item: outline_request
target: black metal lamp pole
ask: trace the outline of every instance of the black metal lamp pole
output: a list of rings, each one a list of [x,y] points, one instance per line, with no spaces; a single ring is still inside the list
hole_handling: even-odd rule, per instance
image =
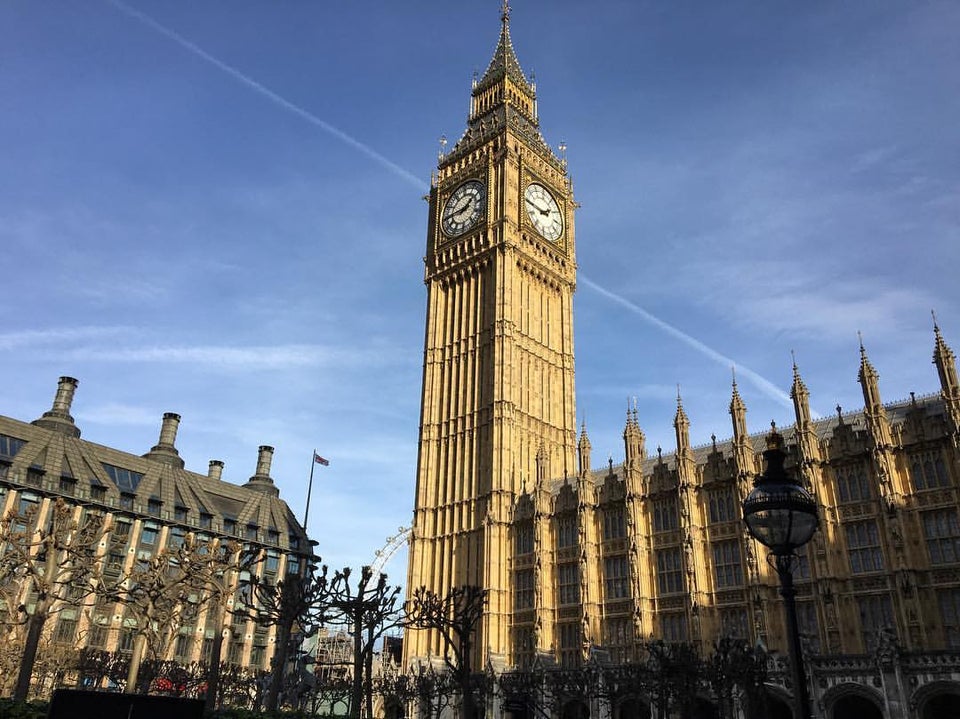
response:
[[[816,502],[807,491],[786,474],[784,466],[783,438],[772,424],[772,430],[766,439],[768,449],[763,453],[767,464],[765,472],[756,478],[754,488],[743,502],[744,521],[750,534],[770,550],[771,565],[777,572],[786,613],[788,646],[795,689],[796,719],[810,719],[812,715],[803,659],[796,611],[793,569],[797,561],[795,550],[805,545],[811,539],[819,524]]]

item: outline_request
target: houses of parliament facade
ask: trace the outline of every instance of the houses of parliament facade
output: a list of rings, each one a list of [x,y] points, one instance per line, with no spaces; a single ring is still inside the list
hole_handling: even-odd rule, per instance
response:
[[[776,573],[766,562],[766,550],[746,532],[740,504],[763,469],[764,436],[747,432],[747,409],[734,381],[729,404],[732,438],[694,447],[687,416],[678,397],[673,451],[648,452],[637,408],[628,409],[623,430],[624,460],[595,469],[586,427],[576,427],[572,308],[576,280],[574,194],[566,164],[539,134],[536,87],[522,71],[510,38],[509,9],[504,9],[498,46],[484,75],[474,80],[468,127],[453,149],[441,157],[431,186],[425,266],[427,301],[421,425],[408,584],[444,594],[457,585],[480,585],[489,592],[473,665],[508,670],[544,662],[577,667],[599,652],[612,664],[637,660],[642,641],[686,642],[705,652],[722,636],[736,637],[786,656],[785,620]],[[798,611],[816,716],[842,717],[846,706],[863,708],[856,716],[932,717],[960,702],[960,394],[955,356],[935,322],[931,345],[939,386],[934,393],[891,404],[880,395],[877,372],[863,346],[858,363],[864,409],[816,419],[800,370],[793,366],[793,425],[776,430],[784,437],[788,469],[817,500],[821,528],[799,556],[795,575]],[[442,638],[428,630],[407,631],[404,650],[407,665],[443,655]],[[770,688],[789,702],[789,687]]]

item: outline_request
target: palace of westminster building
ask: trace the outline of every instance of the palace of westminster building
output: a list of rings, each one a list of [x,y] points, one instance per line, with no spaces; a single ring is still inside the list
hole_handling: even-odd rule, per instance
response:
[[[626,413],[623,462],[594,469],[587,432],[576,426],[572,305],[576,278],[573,188],[565,166],[540,135],[535,87],[522,71],[513,49],[505,10],[498,46],[485,73],[474,81],[467,130],[440,160],[430,191],[426,259],[427,306],[419,447],[407,586],[444,594],[456,585],[480,585],[489,591],[473,666],[505,670],[541,663],[573,667],[600,655],[613,664],[637,659],[642,641],[690,642],[705,652],[719,636],[733,636],[784,654],[786,646],[782,601],[763,548],[748,536],[740,505],[762,467],[763,436],[748,434],[745,405],[734,383],[730,405],[733,438],[694,448],[688,419],[679,401],[675,417],[676,448],[649,455],[635,407]],[[825,419],[813,419],[807,387],[794,367],[794,425],[782,429],[789,469],[818,500],[821,528],[800,556],[796,573],[798,609],[818,715],[830,717],[845,697],[856,696],[884,716],[935,716],[923,708],[943,696],[960,697],[960,390],[954,354],[935,325],[932,350],[940,391],[887,405],[879,393],[878,374],[863,350],[858,370],[865,408]],[[70,412],[77,381],[63,377],[51,410],[32,423],[0,416],[0,506],[4,511],[45,517],[58,497],[82,511],[103,511],[123,540],[123,551],[104,559],[115,572],[192,533],[250,543],[265,552],[264,572],[296,572],[312,555],[310,542],[270,478],[271,447],[261,447],[254,475],[242,486],[222,480],[223,463],[211,460],[208,474],[188,472],[174,447],[180,417],[165,414],[157,446],[140,456],[82,440]],[[61,610],[52,630],[55,639],[117,650],[130,640],[120,608]],[[270,632],[245,621],[233,623],[223,657],[236,663],[266,668],[272,651]],[[217,617],[208,617],[183,631],[169,651],[174,658],[193,662],[208,653]],[[406,667],[443,655],[443,644],[435,631],[407,630],[403,648]]]
[[[747,433],[746,407],[734,383],[729,407],[733,438],[694,448],[689,421],[678,398],[674,451],[649,454],[635,407],[626,412],[623,462],[594,469],[587,431],[576,426],[574,398],[573,306],[576,274],[573,191],[565,160],[558,158],[540,135],[535,85],[521,71],[509,34],[509,11],[505,9],[498,46],[483,76],[474,80],[468,127],[449,153],[441,156],[430,192],[425,271],[427,302],[423,386],[415,505],[407,589],[425,586],[442,595],[456,585],[480,585],[490,591],[473,665],[523,669],[536,661],[574,667],[599,654],[614,663],[638,659],[642,641],[690,642],[706,653],[725,634],[786,655],[785,619],[776,577],[763,547],[747,534],[740,505],[763,466],[764,436]],[[933,716],[932,696],[960,702],[960,388],[954,355],[935,323],[932,348],[940,392],[887,405],[879,393],[878,374],[862,347],[858,372],[865,408],[824,419],[812,417],[807,388],[796,366],[793,379],[794,425],[780,429],[788,456],[787,468],[811,492],[819,505],[820,529],[800,554],[795,574],[798,616],[813,674],[811,693],[823,716],[836,716],[846,696],[887,716]],[[442,655],[444,645],[436,632],[407,630],[404,652],[408,665]]]

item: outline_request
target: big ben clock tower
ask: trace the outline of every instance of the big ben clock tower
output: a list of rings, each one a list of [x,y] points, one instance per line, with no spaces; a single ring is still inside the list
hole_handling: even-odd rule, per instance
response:
[[[565,164],[555,156],[539,132],[535,87],[523,74],[510,41],[509,10],[505,3],[498,46],[482,78],[474,81],[467,129],[451,151],[441,157],[430,193],[425,275],[428,296],[416,496],[408,581],[409,592],[423,585],[442,595],[458,585],[476,584],[489,589],[489,602],[475,646],[479,648],[473,666],[482,666],[491,655],[510,661],[510,546],[508,529],[514,502],[524,487],[531,489],[538,478],[564,477],[575,472],[575,427],[572,305],[575,286],[574,199]],[[423,630],[407,632],[405,651],[407,662],[443,654],[439,636]]]

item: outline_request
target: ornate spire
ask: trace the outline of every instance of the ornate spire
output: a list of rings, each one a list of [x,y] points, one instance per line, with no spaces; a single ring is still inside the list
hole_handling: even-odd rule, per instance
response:
[[[581,431],[577,447],[579,459],[579,469],[581,475],[585,475],[590,471],[591,465],[591,444],[586,431],[585,420],[583,420],[581,426]]]
[[[508,104],[519,109],[531,120],[536,121],[535,89],[525,75],[519,63],[511,41],[509,24],[510,14],[509,4],[504,1],[501,13],[501,30],[498,43],[488,66],[481,78],[474,85],[470,120],[474,119],[497,107]]]
[[[744,440],[748,435],[746,423],[746,406],[739,393],[735,373],[735,368],[732,368],[732,395],[729,410],[732,419],[734,438],[736,440]]]
[[[960,382],[957,375],[955,356],[953,351],[946,343],[942,335],[935,316],[932,312],[933,316],[935,337],[935,345],[933,357],[933,362],[937,368],[941,386],[941,392],[945,398],[960,398]]]
[[[882,407],[882,402],[880,398],[879,385],[879,376],[868,357],[863,343],[862,334],[858,332],[859,343],[861,360],[858,375],[858,380],[861,385],[864,398],[865,408],[868,412]]]
[[[636,398],[632,398],[633,406],[631,407],[629,399],[626,416],[626,422],[623,435],[625,450],[625,456],[628,467],[637,467],[639,462],[645,458],[645,436],[640,427],[637,418]]]
[[[690,448],[689,431],[690,423],[683,407],[679,384],[677,390],[677,410],[675,415],[674,424],[676,432],[678,454],[682,453]]]
[[[795,355],[791,352],[793,359],[793,381],[791,389],[790,396],[793,401],[795,411],[795,415],[798,428],[808,426],[811,420],[811,416],[809,404],[809,392],[800,375],[796,361]]]

